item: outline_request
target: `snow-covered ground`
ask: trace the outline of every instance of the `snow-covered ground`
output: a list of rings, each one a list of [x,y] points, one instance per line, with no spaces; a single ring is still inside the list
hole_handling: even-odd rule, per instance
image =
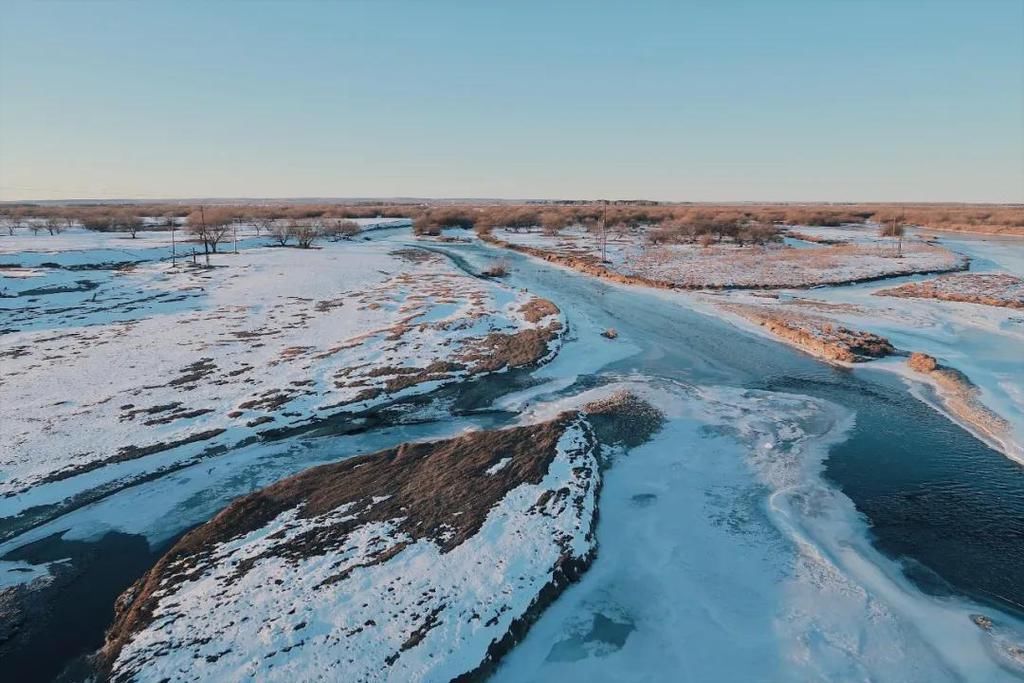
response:
[[[978,387],[980,402],[1009,422],[1010,431],[992,443],[1013,459],[1024,462],[1024,345],[1024,314],[1012,308],[925,298],[897,298],[877,295],[902,284],[956,278],[960,275],[943,276],[914,276],[909,278],[806,290],[783,289],[779,291],[779,300],[797,312],[811,313],[829,318],[849,327],[883,336],[901,351],[925,353],[962,372]],[[971,258],[971,272],[1024,277],[1024,239],[964,237],[946,235],[941,240],[943,247]],[[777,306],[777,302],[737,291],[707,299],[703,302],[729,301],[758,306]],[[916,384],[925,380],[911,372],[899,358],[874,362],[876,366],[897,371]],[[818,228],[815,233],[823,237],[848,237],[849,229]],[[978,434],[991,443],[992,435]]]
[[[760,246],[711,243],[706,246],[695,244],[650,244],[643,229],[614,232],[609,235],[603,251],[600,233],[570,227],[556,236],[534,231],[495,230],[494,236],[505,242],[598,263],[604,252],[610,270],[619,274],[638,277],[685,288],[736,288],[803,287],[866,280],[882,277],[922,272],[953,270],[964,267],[965,259],[947,250],[920,240],[906,240],[898,258],[894,241],[865,236],[858,241],[835,246],[819,246],[815,248],[796,248],[784,243]]]
[[[696,306],[696,295],[587,281],[565,301],[571,348],[533,374],[544,383],[501,397],[494,407],[520,411],[522,424],[534,424],[626,389],[666,411],[669,421],[653,440],[628,452],[616,450],[602,479],[596,560],[583,578],[550,607],[498,669],[496,680],[1005,681],[1024,677],[1021,624],[970,602],[924,595],[870,545],[867,525],[850,500],[820,477],[829,445],[840,441],[854,418],[846,409],[814,398],[636,376],[586,392],[572,388],[575,381],[640,351],[640,332],[617,320],[625,304],[604,290],[636,291],[625,306],[641,308],[649,298]],[[264,677],[303,679],[311,667],[340,666],[395,680],[443,680],[482,661],[481,654],[543,586],[554,554],[550,541],[571,517],[539,518],[523,501],[561,486],[579,492],[561,458],[543,482],[525,487],[522,501],[509,491],[468,541],[443,553],[444,533],[432,540],[402,536],[403,515],[377,514],[394,501],[373,497],[329,515],[303,515],[301,506],[278,512],[260,529],[219,541],[198,574],[167,590],[156,619],[121,652],[120,671],[164,671],[173,678],[177,668],[199,667],[220,680],[244,679],[255,668]],[[233,497],[313,464],[467,427],[483,414],[468,420],[290,445],[252,444],[106,498],[27,533],[18,543],[71,529],[68,538],[94,538],[111,528],[161,539],[211,515]],[[782,292],[815,302],[795,306],[889,336],[898,347],[932,353],[986,387],[985,369],[1020,388],[1019,324],[977,305],[877,298],[873,292],[892,283]],[[242,267],[257,268],[259,306],[246,300],[247,315],[266,321],[274,301],[284,305],[280,320],[263,323],[284,335],[250,337],[278,353],[293,346],[288,320],[304,311],[303,329],[313,330],[340,311],[380,316],[416,304],[411,274],[458,274],[447,261],[390,253],[399,245],[356,242],[329,245],[318,254],[339,257],[320,271],[345,279],[345,249],[372,263],[351,277],[363,283],[337,309],[320,281],[293,262],[262,262],[262,253],[294,252],[295,258],[311,256],[296,250],[262,250],[218,257],[211,279]],[[509,329],[537,329],[522,317],[525,293],[477,280],[432,298],[420,321],[435,322],[480,286],[489,319],[508,322]],[[238,302],[244,277],[192,282],[173,295],[196,298],[150,304],[170,319]],[[295,560],[294,547],[341,524],[353,524],[350,545]],[[211,318],[202,339],[220,354],[236,345],[231,332],[262,330]],[[515,259],[510,280],[552,299],[574,276],[517,278]],[[658,308],[665,344],[687,344],[686,318]],[[490,452],[479,472],[481,481],[513,473],[515,458]],[[508,605],[494,625],[461,619],[470,605]],[[67,314],[53,310],[22,334],[63,333]],[[502,252],[466,247],[465,258],[476,271]],[[268,361],[259,345],[248,352],[287,386],[291,376]],[[255,406],[244,410],[284,421],[289,402],[278,411]],[[48,295],[82,303],[98,290]],[[598,335],[611,324],[623,325],[616,341]],[[351,568],[352,573],[328,587],[319,580]],[[372,665],[397,653],[399,657],[383,673]],[[10,567],[44,579],[37,564]],[[234,559],[249,570],[238,577],[227,565]],[[374,274],[373,259],[387,257],[383,273]],[[656,363],[660,349],[642,346],[646,357]],[[277,302],[279,292],[311,300]],[[245,657],[254,650],[270,656],[259,663]],[[217,290],[235,294],[212,306]],[[166,636],[180,647],[168,650],[159,644]],[[328,635],[344,629],[346,646]],[[157,315],[142,307],[141,324]],[[369,613],[395,616],[384,623]]]
[[[562,323],[557,308],[537,307],[539,299],[496,282],[468,277],[440,256],[375,239],[324,243],[320,249],[250,248],[213,257],[210,270],[151,260],[128,269],[76,271],[47,267],[30,280],[53,286],[66,284],[67,273],[89,278],[90,286],[0,300],[0,356],[4,357],[0,403],[18,408],[6,411],[0,461],[0,517],[10,517],[32,507],[60,503],[77,494],[180,465],[275,428],[294,427],[340,411],[358,411],[480,372],[499,370],[524,360],[538,363],[555,352]],[[80,249],[79,235],[39,236],[52,248],[65,239],[80,263],[106,254],[111,249],[92,234],[83,236],[98,250]],[[5,258],[20,259],[39,252],[9,252]],[[513,347],[521,338],[528,342],[523,350]]]
[[[948,275],[918,282],[912,282],[878,292],[879,295],[909,298],[927,298],[1021,309],[1024,309],[1024,279],[1007,274],[987,273],[982,274],[962,273]]]
[[[450,680],[487,665],[515,622],[523,620],[585,566],[595,548],[593,532],[599,476],[595,442],[583,417],[563,418],[550,425],[537,425],[501,435],[512,444],[483,434],[325,467],[239,502],[177,546],[133,596],[144,623],[115,624],[126,630],[112,663],[112,680],[310,680],[320,677],[349,680]],[[286,501],[284,510],[263,522],[257,500]],[[325,506],[324,493],[349,486],[354,490],[338,496]],[[475,490],[459,496],[450,487]]]

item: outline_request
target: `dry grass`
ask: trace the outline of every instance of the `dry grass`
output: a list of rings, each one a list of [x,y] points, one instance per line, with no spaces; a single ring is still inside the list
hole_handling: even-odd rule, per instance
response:
[[[972,303],[1007,308],[1024,309],[1024,280],[1009,274],[966,273],[943,276],[923,282],[914,282],[876,292],[876,295],[906,298],[927,298],[955,302]]]
[[[255,221],[261,219],[334,219],[384,217],[417,219],[422,230],[453,226],[472,227],[485,231],[495,227],[559,229],[572,224],[596,227],[604,220],[609,227],[648,225],[736,224],[837,226],[848,223],[881,222],[897,219],[909,225],[939,230],[1024,235],[1024,205],[1009,205],[892,203],[836,204],[678,204],[647,202],[611,202],[577,201],[520,203],[372,202],[341,203],[246,203],[208,202],[206,209],[226,212],[233,219]],[[197,203],[155,203],[60,204],[7,203],[0,206],[0,213],[15,220],[56,218],[75,221],[102,229],[126,215],[181,218],[198,209]]]

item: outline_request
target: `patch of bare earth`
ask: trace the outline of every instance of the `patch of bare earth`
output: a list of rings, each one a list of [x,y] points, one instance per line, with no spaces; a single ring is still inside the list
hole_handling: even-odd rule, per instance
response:
[[[776,307],[741,304],[723,304],[722,308],[757,324],[777,336],[817,356],[828,360],[855,363],[883,357],[892,353],[895,349],[887,339],[869,332],[850,329],[828,318],[787,310]]]
[[[946,275],[922,282],[914,282],[876,292],[878,296],[909,298],[924,298],[955,302],[962,302],[1017,309],[1024,309],[1024,279],[1008,274],[986,274],[967,273]]]

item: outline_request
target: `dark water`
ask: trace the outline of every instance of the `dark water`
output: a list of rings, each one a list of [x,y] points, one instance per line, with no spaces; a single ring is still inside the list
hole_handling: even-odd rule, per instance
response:
[[[166,547],[151,548],[144,537],[112,532],[93,542],[65,541],[57,534],[23,546],[5,556],[4,560],[21,560],[37,564],[65,560],[52,567],[53,581],[47,588],[35,591],[12,612],[5,612],[4,616],[17,624],[14,635],[0,645],[0,681],[29,683],[55,680],[61,673],[85,672],[87,668],[82,658],[102,646],[105,629],[113,620],[115,602],[118,596],[155,563]],[[72,675],[68,678],[75,681],[81,677]]]
[[[824,476],[840,488],[867,518],[878,549],[901,562],[907,575],[922,589],[933,594],[960,593],[1011,612],[1024,613],[1024,469],[911,395],[901,378],[880,370],[840,368],[828,365],[780,343],[737,331],[731,326],[654,295],[612,286],[520,258],[515,261],[516,275],[529,283],[530,290],[549,296],[565,307],[571,325],[574,315],[584,315],[620,331],[624,338],[642,348],[641,354],[610,365],[605,372],[634,372],[704,384],[719,384],[808,395],[827,400],[856,412],[856,422],[847,440],[831,448]],[[570,345],[562,353],[573,353]]]

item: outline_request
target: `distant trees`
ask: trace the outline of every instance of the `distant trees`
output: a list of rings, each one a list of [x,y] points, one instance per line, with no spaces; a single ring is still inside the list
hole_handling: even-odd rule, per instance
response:
[[[414,234],[438,236],[443,228],[455,228],[472,229],[477,220],[468,210],[444,207],[425,211],[415,219],[413,226]]]
[[[728,239],[737,245],[750,244],[766,244],[780,239],[777,227],[770,222],[753,220],[743,215],[733,214],[712,215],[694,214],[681,219],[677,219],[664,222],[647,232],[648,240],[654,244],[665,243],[692,243],[698,241],[705,246]]]
[[[562,230],[569,226],[569,217],[562,212],[552,211],[546,211],[541,214],[540,218],[540,222],[543,232],[550,236],[556,235]]]
[[[9,236],[15,236],[15,231],[17,226],[13,211],[6,209],[0,209],[0,221],[6,230]]]
[[[114,218],[112,214],[104,213],[91,213],[86,215],[82,215],[79,219],[85,229],[96,231],[108,231],[113,228]]]
[[[135,239],[138,231],[142,229],[145,225],[143,218],[129,213],[124,213],[119,216],[116,222],[117,226],[130,234],[131,239]]]

